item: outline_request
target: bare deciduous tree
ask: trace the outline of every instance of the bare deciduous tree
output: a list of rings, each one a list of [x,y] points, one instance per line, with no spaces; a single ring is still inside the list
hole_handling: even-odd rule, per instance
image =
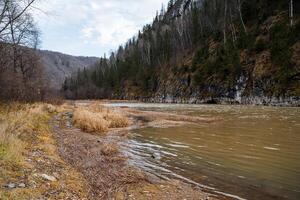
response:
[[[32,5],[36,0],[25,0],[21,1],[11,0],[0,0],[0,7],[1,11],[0,20],[0,35],[7,30],[11,23],[23,16],[26,12]],[[14,15],[13,17],[9,14],[14,13]]]
[[[39,33],[36,27],[31,13],[29,12],[36,0],[0,0],[0,69],[1,73],[0,80],[0,98],[4,99],[23,100],[28,101],[40,99],[41,94],[42,76],[41,65],[35,51],[39,42]]]
[[[225,0],[224,11],[224,26],[223,30],[224,40],[224,45],[225,45],[227,40],[226,35],[227,21],[227,7],[228,3],[227,5],[227,0]]]
[[[292,28],[293,24],[293,16],[294,18],[293,14],[294,15],[293,11],[294,13],[293,0],[290,0],[290,25]]]
[[[247,35],[247,30],[244,22],[241,9],[243,1],[239,0],[237,0],[238,6],[237,6],[240,19],[241,22],[244,30]]]

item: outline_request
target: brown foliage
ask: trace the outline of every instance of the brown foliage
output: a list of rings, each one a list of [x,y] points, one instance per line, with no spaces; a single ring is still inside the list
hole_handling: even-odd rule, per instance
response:
[[[106,132],[110,128],[121,128],[126,127],[129,125],[129,121],[126,117],[119,113],[103,106],[104,105],[97,104],[93,104],[87,108],[81,107],[75,109],[74,116],[73,120],[75,125],[82,129],[84,131],[92,133],[102,133]]]
[[[74,115],[74,119],[73,117],[74,124],[84,131],[92,133],[96,132],[98,133],[102,133],[108,131],[108,126],[109,126],[108,122],[104,119],[103,118],[102,114],[90,112],[90,111],[80,108],[79,108],[75,110]]]
[[[14,1],[0,0],[0,80],[0,100],[11,101],[23,101],[27,102],[40,101],[45,98],[46,86],[42,79],[42,67],[38,56],[36,53],[36,49],[39,42],[39,33],[36,27],[32,16],[29,11],[35,0],[23,1]]]
[[[6,48],[5,51],[7,52],[1,52],[0,50],[1,57],[6,57],[8,61],[5,62],[5,58],[2,58],[2,62],[8,65],[2,65],[0,77],[0,99],[4,100],[25,101],[29,102],[42,100],[44,95],[45,95],[46,89],[42,79],[42,68],[38,58],[34,51],[34,50],[23,48],[22,52],[19,57],[20,63],[19,68],[13,68],[9,60],[10,60],[9,56]]]

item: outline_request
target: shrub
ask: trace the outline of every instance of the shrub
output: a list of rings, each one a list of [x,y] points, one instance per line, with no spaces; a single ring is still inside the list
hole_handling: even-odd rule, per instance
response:
[[[110,128],[118,128],[127,127],[129,124],[129,120],[124,116],[107,108],[102,105],[98,104],[92,104],[87,108],[83,108],[83,107],[75,109],[73,121],[76,126],[84,131],[86,131],[92,133],[102,133],[106,132]]]
[[[259,38],[255,43],[255,49],[257,53],[261,52],[267,48],[267,45],[265,41],[261,38]]]
[[[107,113],[104,117],[109,123],[109,128],[118,128],[127,127],[129,124],[129,120],[125,117],[118,113],[114,112],[111,112]]]
[[[255,41],[255,37],[253,35],[244,33],[243,31],[238,38],[237,47],[240,49],[253,49],[253,48]]]
[[[277,24],[272,27],[270,31],[271,47],[271,57],[272,61],[278,69],[277,74],[278,79],[283,83],[287,83],[288,82],[291,75],[293,69],[292,68],[291,63],[292,51],[290,47],[291,47],[293,43],[293,39],[291,29],[286,25],[282,23],[281,24]]]
[[[196,85],[201,85],[216,84],[223,83],[224,87],[232,86],[241,72],[241,69],[239,57],[239,53],[238,49],[234,47],[231,43],[227,43],[225,48],[218,49],[217,54],[213,58],[205,60],[197,70],[194,74],[193,79],[193,83]]]
[[[102,114],[96,113],[91,112],[85,109],[79,108],[80,109],[76,109],[74,113],[73,121],[76,126],[84,131],[92,133],[95,132],[102,133],[108,131],[109,123],[104,119]]]
[[[291,42],[290,41],[290,33],[289,29],[286,25],[282,24],[277,24],[271,28],[270,34],[271,40],[271,51],[272,61],[274,61],[274,63],[280,65],[284,64],[288,64],[289,60],[291,56],[290,47]]]
[[[192,68],[192,70],[193,72],[197,70],[197,66],[205,62],[208,58],[209,54],[208,50],[208,46],[205,46],[201,48],[197,50],[197,51],[193,59]]]

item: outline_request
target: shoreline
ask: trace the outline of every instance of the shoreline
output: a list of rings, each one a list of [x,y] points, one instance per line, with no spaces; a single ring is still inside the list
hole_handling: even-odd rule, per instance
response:
[[[77,101],[82,102],[86,101],[90,102],[97,101],[103,103],[149,103],[164,104],[197,105],[226,105],[247,106],[251,106],[274,107],[300,107],[300,97],[280,98],[272,98],[266,97],[262,98],[254,97],[252,98],[247,98],[242,101],[238,101],[234,99],[226,98],[209,98],[205,99],[189,98],[176,98],[172,99],[172,98],[168,99],[160,98],[138,98],[116,99],[99,99],[83,100],[77,99],[79,100],[65,100],[70,102]]]
[[[126,116],[130,118],[131,123],[129,127],[123,128],[112,129],[101,135],[85,133],[78,129],[70,126],[71,115],[73,107],[78,107],[78,102],[74,102],[67,114],[63,113],[57,119],[60,123],[60,127],[54,127],[54,133],[58,146],[60,156],[70,164],[85,177],[90,186],[89,199],[104,199],[108,198],[125,199],[210,199],[215,200],[219,199],[223,200],[232,199],[242,199],[219,192],[208,189],[210,188],[201,187],[183,182],[178,180],[162,180],[161,178],[155,177],[140,169],[135,166],[129,166],[127,159],[120,150],[120,145],[118,141],[126,139],[128,132],[133,129],[141,128],[147,126],[155,126],[157,122],[150,123],[153,113],[147,114],[135,110],[124,108],[113,108],[118,112],[123,112]],[[178,119],[172,115],[166,117],[164,113],[162,116],[158,116],[159,122],[163,118],[167,119],[162,123],[173,126],[181,125],[177,121],[184,120],[189,123],[202,121],[204,123],[213,123],[203,119],[182,119],[181,115]],[[114,146],[114,152],[103,152],[103,146]],[[169,118],[174,119],[175,123],[170,124],[171,120]],[[156,111],[155,115],[159,114]],[[80,157],[80,160],[75,157]]]
[[[126,142],[130,139],[132,130],[147,128],[166,127],[179,127],[183,125],[193,125],[203,123],[214,126],[224,122],[222,116],[216,117],[203,117],[162,112],[145,109],[131,108],[126,106],[110,107],[106,104],[104,111],[106,113],[106,109],[110,109],[117,114],[123,115],[131,122],[120,128],[110,128],[102,132],[87,133],[81,130],[74,122],[75,110],[85,108],[94,113],[102,112],[104,101],[68,101],[61,105],[41,104],[9,104],[0,111],[0,125],[4,126],[8,123],[17,128],[17,132],[12,134],[23,134],[19,139],[17,135],[12,135],[14,140],[10,141],[13,148],[4,150],[10,153],[23,154],[17,163],[18,168],[10,168],[10,164],[0,166],[4,171],[6,178],[0,177],[0,198],[13,195],[25,200],[27,196],[32,196],[38,199],[63,196],[67,196],[73,199],[114,199],[118,200],[129,199],[155,199],[159,200],[166,199],[184,199],[223,200],[236,199],[240,200],[248,196],[233,190],[228,190],[219,182],[219,190],[213,187],[207,182],[193,182],[193,177],[187,178],[178,174],[166,174],[154,173],[141,165],[131,161],[135,158],[128,153]],[[254,190],[258,196],[267,195],[269,199],[278,197],[271,194]],[[14,139],[24,144],[24,149],[19,147],[15,150]],[[239,185],[239,190],[248,192],[248,188]],[[148,158],[152,160],[150,151]],[[219,178],[211,176],[207,176],[213,179]],[[102,106],[98,111],[97,106]],[[20,124],[24,127],[19,129]]]

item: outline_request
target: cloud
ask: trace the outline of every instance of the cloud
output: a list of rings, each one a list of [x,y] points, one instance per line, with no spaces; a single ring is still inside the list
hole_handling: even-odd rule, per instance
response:
[[[80,21],[84,20],[88,17],[87,12],[89,8],[85,4],[83,0],[54,0],[48,1],[44,0],[40,0],[36,6],[39,9],[34,12],[35,17],[39,24],[39,25],[46,26],[62,26],[76,24]]]
[[[150,23],[155,16],[156,10],[160,9],[162,3],[166,4],[168,0],[53,0],[49,1],[41,0],[37,6],[44,12],[37,11],[33,12],[43,34],[42,36],[43,48],[53,50],[61,51],[72,54],[78,54],[87,55],[92,52],[93,55],[100,55],[113,49],[116,49],[118,45],[125,43],[128,39],[135,35],[146,23]],[[75,46],[80,47],[80,51],[77,49],[70,49]],[[63,43],[61,38],[67,38]]]

